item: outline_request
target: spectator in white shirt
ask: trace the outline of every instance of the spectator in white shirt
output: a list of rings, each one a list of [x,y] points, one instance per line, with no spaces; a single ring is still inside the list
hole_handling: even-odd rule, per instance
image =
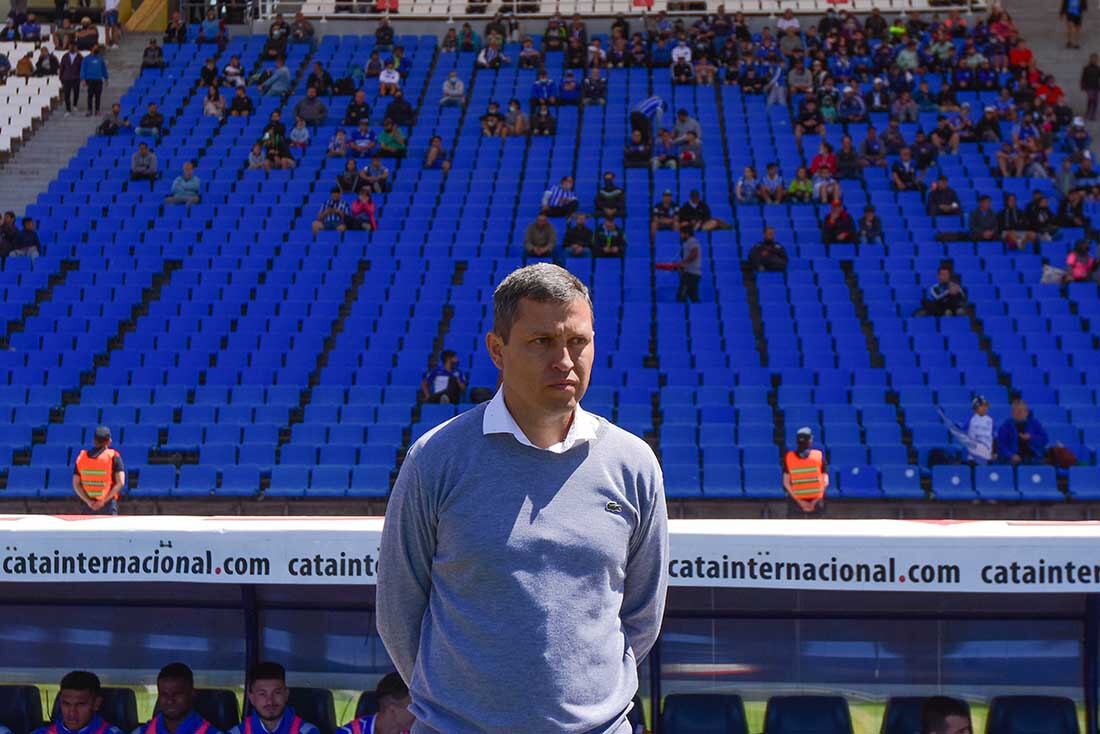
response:
[[[784,12],[782,17],[778,20],[776,24],[778,31],[782,34],[788,29],[792,29],[799,33],[800,29],[800,22],[794,14],[792,8],[787,8]]]
[[[392,60],[387,60],[384,67],[379,76],[379,96],[391,96],[400,87],[400,74],[394,67]]]
[[[690,64],[692,60],[692,50],[685,40],[681,39],[673,49],[671,55],[672,63],[674,64],[682,60]]]
[[[458,76],[456,71],[451,71],[446,79],[443,83],[442,90],[443,95],[440,101],[441,106],[452,105],[462,107],[465,103],[465,87],[464,83]]]

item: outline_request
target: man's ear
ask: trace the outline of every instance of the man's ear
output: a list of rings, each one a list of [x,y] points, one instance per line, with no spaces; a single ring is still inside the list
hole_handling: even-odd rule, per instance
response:
[[[486,347],[491,359],[498,370],[503,370],[503,356],[504,340],[494,331],[489,331],[486,335]]]

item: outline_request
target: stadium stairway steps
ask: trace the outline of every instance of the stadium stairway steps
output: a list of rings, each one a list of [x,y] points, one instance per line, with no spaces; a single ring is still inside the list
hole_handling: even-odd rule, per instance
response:
[[[84,145],[102,121],[102,117],[86,117],[84,113],[86,97],[82,89],[80,111],[66,118],[61,101],[49,114],[42,125],[0,169],[0,210],[24,211],[27,206],[34,203],[39,195]],[[119,48],[106,51],[110,80],[103,92],[101,112],[107,113],[113,103],[118,102],[139,75],[143,50],[152,34],[134,33],[125,36]]]
[[[0,335],[0,349],[10,349],[9,339],[12,334],[24,331],[27,320],[37,315],[43,303],[50,302],[54,289],[63,284],[69,273],[79,268],[79,261],[73,260],[63,260],[58,271],[50,275],[46,286],[36,291],[34,301],[24,305],[20,319],[9,320],[3,327],[3,331]]]

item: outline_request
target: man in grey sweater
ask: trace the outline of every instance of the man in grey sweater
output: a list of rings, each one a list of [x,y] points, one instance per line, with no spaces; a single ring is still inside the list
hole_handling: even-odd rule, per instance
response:
[[[493,331],[485,337],[489,353],[501,372],[502,386],[494,398],[434,429],[415,443],[404,462],[388,506],[381,546],[377,598],[377,624],[383,643],[412,692],[413,734],[558,734],[563,733],[630,734],[626,714],[638,687],[637,668],[656,640],[664,608],[668,554],[667,520],[661,471],[647,444],[580,407],[594,359],[593,313],[586,286],[562,268],[542,262],[513,272],[495,289]]]

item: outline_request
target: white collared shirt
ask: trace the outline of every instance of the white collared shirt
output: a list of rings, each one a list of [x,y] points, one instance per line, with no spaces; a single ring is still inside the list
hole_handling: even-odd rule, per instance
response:
[[[483,435],[502,433],[509,433],[522,445],[558,454],[566,452],[582,441],[590,441],[596,438],[599,422],[597,417],[585,411],[578,404],[575,409],[572,423],[564,440],[543,449],[533,444],[523,432],[506,406],[502,387],[497,392],[487,406],[483,415]]]

